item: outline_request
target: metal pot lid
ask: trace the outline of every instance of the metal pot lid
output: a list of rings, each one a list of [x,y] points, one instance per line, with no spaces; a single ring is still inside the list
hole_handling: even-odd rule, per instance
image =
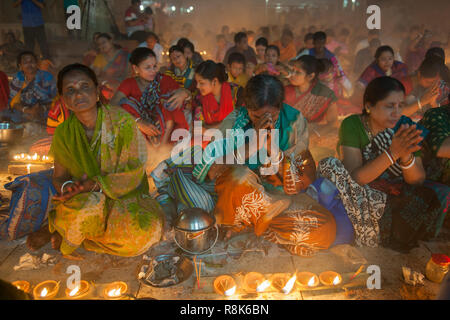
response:
[[[196,232],[204,230],[212,227],[215,223],[215,218],[213,217],[204,210],[199,208],[190,208],[188,209],[182,210],[179,216],[175,222],[175,228],[179,230],[190,232]]]

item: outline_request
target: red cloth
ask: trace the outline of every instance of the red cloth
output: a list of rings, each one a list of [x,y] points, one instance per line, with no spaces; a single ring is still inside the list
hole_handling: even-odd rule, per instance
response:
[[[218,123],[222,121],[233,111],[234,107],[233,101],[233,97],[230,84],[227,81],[222,84],[221,92],[220,105],[216,100],[213,94],[211,93],[205,96],[200,96],[199,100],[202,106],[202,111],[206,124],[211,124]]]
[[[169,111],[160,104],[160,109],[163,115],[165,121],[173,120],[174,124],[174,130],[179,129],[184,129],[189,130],[189,126],[186,120],[183,112],[181,108],[177,109],[173,111]],[[126,97],[132,97],[137,100],[140,100],[143,94],[139,87],[137,82],[135,78],[128,78],[123,81],[119,86],[118,91],[122,92]],[[161,80],[160,87],[161,94],[166,94],[172,91],[176,90],[180,88],[179,84],[169,76],[163,75]],[[136,118],[140,116],[133,108],[125,104],[121,106],[123,108]],[[162,119],[160,117],[159,120],[162,128],[165,128],[165,124],[162,123]]]
[[[6,74],[4,72],[0,71],[0,110],[6,109],[8,107],[8,103],[10,92],[8,78]]]

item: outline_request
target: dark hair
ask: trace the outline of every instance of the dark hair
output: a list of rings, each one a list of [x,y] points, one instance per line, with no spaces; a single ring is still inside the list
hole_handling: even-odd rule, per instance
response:
[[[151,37],[153,37],[159,44],[159,38],[155,33],[150,31],[151,32],[147,32],[146,40]]]
[[[63,69],[59,71],[57,78],[57,86],[58,92],[61,96],[62,95],[63,89],[63,83],[64,77],[71,73],[75,71],[81,72],[88,76],[94,83],[96,88],[97,86],[98,88],[98,82],[97,77],[94,71],[90,68],[84,65],[77,63],[73,64],[71,64],[64,67]]]
[[[27,55],[31,55],[36,61],[38,61],[38,57],[37,56],[34,52],[30,51],[23,51],[19,53],[17,57],[17,65],[19,68],[22,61],[23,56]]]
[[[379,59],[383,52],[389,52],[393,54],[391,55],[394,55],[394,51],[391,46],[385,45],[377,48],[375,55],[375,59]]]
[[[198,65],[195,70],[195,73],[199,75],[203,78],[211,81],[216,78],[218,79],[220,83],[226,82],[228,80],[228,76],[226,70],[225,65],[221,63],[215,63],[214,61],[210,60],[206,60]]]
[[[268,45],[268,41],[265,37],[261,37],[257,39],[255,43],[255,47],[257,46],[261,46],[268,47],[269,43]]]
[[[320,58],[322,59],[318,59],[318,67],[319,73],[323,73],[327,72],[332,68],[334,68],[334,66],[332,62],[329,59],[325,58]]]
[[[185,48],[183,47],[187,44],[186,43],[190,42],[189,39],[182,37],[184,38],[180,38],[177,42],[176,45],[183,49]]]
[[[97,39],[101,38],[105,38],[111,41],[112,40],[114,39],[107,33],[100,33],[97,37]]]
[[[313,38],[314,41],[319,40],[326,40],[327,38],[327,37],[326,33],[322,31],[317,31],[319,32],[314,33]]]
[[[147,14],[153,14],[153,11],[151,7],[146,7],[144,12]]]
[[[169,55],[170,55],[175,51],[177,51],[183,54],[184,54],[184,50],[179,46],[177,45],[175,45],[169,48]]]
[[[235,34],[234,39],[235,44],[239,43],[243,40],[241,39],[247,38],[247,36],[245,32],[239,32]]]
[[[401,91],[405,94],[405,88],[402,83],[398,80],[394,78],[386,76],[376,78],[369,83],[366,88],[364,94],[363,99],[363,103],[364,107],[363,110],[363,114],[367,114],[365,107],[367,103],[373,106],[377,104],[380,101],[384,99],[392,92],[396,92]]]
[[[307,75],[314,73],[315,75],[314,79],[316,79],[317,78],[319,74],[323,72],[325,67],[322,62],[318,59],[311,55],[303,55],[296,60],[295,63],[300,65]]]
[[[245,104],[247,109],[252,110],[257,110],[265,106],[269,105],[281,109],[283,104],[284,98],[284,87],[281,81],[277,78],[273,76],[265,74],[261,74],[251,78],[248,82],[245,88],[244,93]]]
[[[236,63],[240,63],[244,65],[245,67],[246,62],[245,57],[244,55],[238,52],[234,52],[230,54],[228,58],[228,65],[230,65],[234,62]]]
[[[129,61],[132,65],[138,66],[139,64],[145,60],[150,57],[154,57],[156,60],[156,55],[153,50],[150,49],[146,47],[139,47],[132,51],[132,52],[130,56]]]
[[[304,42],[305,42],[309,40],[313,40],[314,38],[314,34],[312,33],[307,33],[304,37]]]
[[[425,58],[421,64],[418,70],[420,73],[421,77],[428,78],[433,78],[441,74],[442,70],[443,70],[444,64],[443,60],[440,57],[434,56],[426,58]]]
[[[131,4],[133,5],[137,3],[141,3],[141,0],[131,0]]]
[[[267,46],[267,47],[265,51],[266,53],[270,50],[272,50],[276,51],[276,52],[279,58],[280,56],[280,50],[278,46],[274,45],[271,45]]]
[[[185,42],[180,46],[183,50],[184,53],[185,48],[189,48],[193,53],[195,52],[195,48],[193,43],[188,40],[189,41]]]
[[[440,47],[433,47],[429,49],[428,50],[426,53],[425,58],[435,57],[439,57],[440,58],[445,62],[445,50]]]

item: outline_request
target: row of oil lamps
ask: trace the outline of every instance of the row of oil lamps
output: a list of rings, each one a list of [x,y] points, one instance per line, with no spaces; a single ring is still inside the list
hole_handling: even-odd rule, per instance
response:
[[[270,287],[287,295],[290,293],[296,284],[301,288],[313,288],[317,286],[321,283],[326,286],[336,286],[342,283],[342,279],[341,275],[333,271],[326,271],[317,276],[316,274],[309,272],[295,272],[291,277],[289,274],[279,273],[272,275],[270,279],[266,279],[263,274],[256,272],[247,273],[244,278],[243,285],[246,291],[256,293],[263,293]],[[236,293],[237,286],[235,280],[230,275],[221,275],[214,280],[214,289],[218,294],[230,297]]]
[[[52,162],[52,160],[50,157],[46,156],[45,155],[41,157],[36,153],[33,155],[32,156],[28,154],[22,153],[20,154],[16,154],[13,158],[14,161],[21,162]]]
[[[162,54],[164,56],[169,56],[169,51],[163,51]],[[202,55],[207,55],[207,52],[205,51],[200,51],[199,54]]]
[[[60,288],[60,283],[52,280],[48,280],[38,284],[33,290],[33,296],[35,300],[53,300],[57,295]],[[124,299],[128,290],[128,287],[126,283],[119,281],[106,285],[102,292],[103,298],[111,300],[117,300]],[[86,280],[81,280],[79,285],[72,289],[66,288],[65,293],[65,299],[84,299],[91,291],[91,286]],[[31,288],[30,283],[26,281],[16,281],[12,283],[16,288],[30,294]]]

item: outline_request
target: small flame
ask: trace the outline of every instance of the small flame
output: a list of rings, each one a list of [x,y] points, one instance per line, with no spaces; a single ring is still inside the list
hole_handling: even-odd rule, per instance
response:
[[[32,164],[27,164],[27,173],[30,174],[31,172],[30,173],[31,169],[30,171],[31,165]]]
[[[236,290],[236,286],[233,286],[233,287],[229,289],[224,292],[225,296],[230,296],[234,295]]]
[[[44,288],[41,292],[41,297],[46,297],[48,293],[48,289],[46,288]]]
[[[312,276],[308,283],[308,287],[309,285],[310,287],[314,286],[315,282],[315,278],[313,277]]]
[[[113,289],[108,292],[108,296],[113,297],[119,297],[121,294],[121,289],[119,288],[117,289]]]
[[[38,160],[38,156],[36,152],[32,157],[33,162],[34,161]]]
[[[333,285],[335,285],[339,284],[340,281],[339,276],[336,276],[333,281]]]
[[[79,286],[76,286],[69,294],[69,296],[73,297],[74,296],[78,293],[79,289]]]
[[[283,293],[288,294],[289,294],[294,286],[296,280],[296,276],[294,273],[294,276],[289,279],[286,284],[282,289]]]
[[[20,156],[21,159],[24,159],[25,158],[25,154],[22,153]]]
[[[267,280],[266,280],[260,284],[256,289],[257,292],[263,292],[270,286],[270,282]]]

